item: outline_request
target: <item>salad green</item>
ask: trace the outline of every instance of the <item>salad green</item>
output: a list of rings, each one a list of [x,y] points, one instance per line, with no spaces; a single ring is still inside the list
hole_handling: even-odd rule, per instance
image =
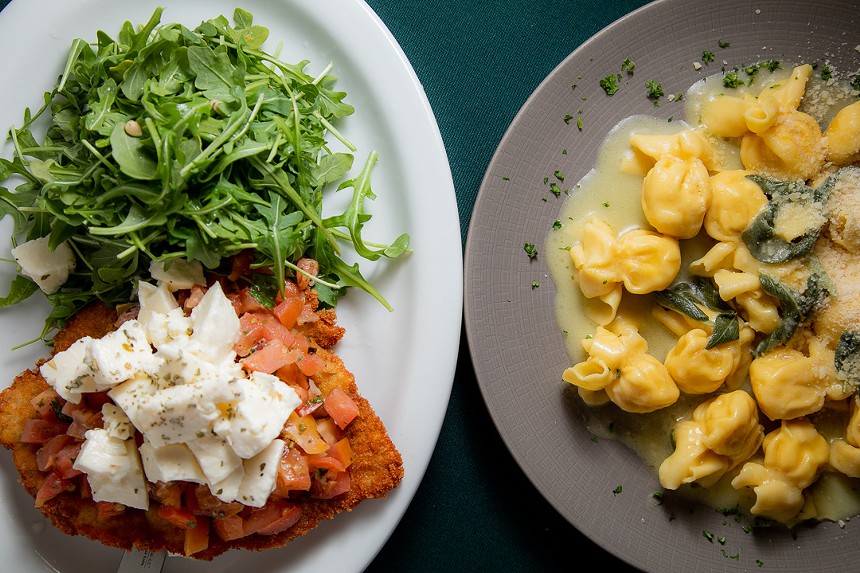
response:
[[[333,124],[355,110],[335,88],[330,66],[314,77],[306,73],[307,60],[291,65],[261,48],[270,33],[245,10],[235,9],[232,24],[222,15],[190,29],[179,23],[161,25],[162,8],[158,8],[142,27],[125,22],[115,40],[100,30],[93,45],[79,38],[73,41],[63,72],[37,112],[25,110],[22,126],[9,131],[15,157],[0,160],[0,181],[17,181],[15,188],[0,188],[0,217],[11,216],[14,222],[13,243],[47,236],[52,249],[66,241],[76,255],[76,268],[58,291],[47,295],[52,305],[43,337],[95,298],[113,305],[130,301],[137,278],[147,273],[152,260],[168,265],[179,257],[199,261],[209,270],[229,269],[230,257],[251,249],[254,254],[252,267],[270,271],[277,286],[301,270],[295,263],[304,256],[316,259],[321,267],[314,286],[322,303],[331,307],[348,287],[359,286],[391,310],[387,300],[362,276],[357,263],[349,264],[341,257],[341,247],[349,244],[362,259],[395,258],[410,250],[407,233],[384,245],[364,241],[361,230],[371,217],[365,210],[365,201],[376,199],[371,186],[371,172],[378,159],[375,151],[370,152],[358,177],[343,180],[353,166],[355,147]],[[352,189],[352,200],[341,215],[323,216],[322,205],[324,189]],[[18,273],[0,307],[18,303],[39,290],[34,281]],[[49,124],[43,142],[35,137],[40,120]],[[327,138],[336,139],[346,151],[333,150]]]

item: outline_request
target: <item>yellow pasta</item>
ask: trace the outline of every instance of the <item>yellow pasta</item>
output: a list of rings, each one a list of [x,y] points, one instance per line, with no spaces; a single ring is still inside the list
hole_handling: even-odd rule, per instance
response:
[[[828,160],[838,165],[845,165],[853,162],[860,161],[860,100],[841,109],[830,122],[824,133],[826,144],[826,154]]]
[[[747,177],[751,172],[743,170],[727,170],[715,174],[710,178],[711,196],[711,201],[704,218],[703,225],[709,236],[719,241],[733,241],[738,240],[742,233],[752,221],[768,204],[767,198],[759,186]]]
[[[702,122],[707,127],[708,131],[718,137],[731,138],[740,137],[749,131],[745,117],[747,110],[755,104],[755,97],[739,97],[721,94],[702,108]]]
[[[743,165],[747,169],[782,179],[808,179],[820,171],[825,159],[825,152],[823,138],[818,122],[806,113],[796,111],[781,113],[769,129],[759,134],[749,133],[742,137],[740,155]]]
[[[720,387],[734,370],[740,358],[740,345],[738,341],[722,344],[714,348],[706,349],[710,334],[700,329],[694,329],[681,336],[676,344],[669,352],[664,362],[667,369],[680,390],[688,394],[702,394],[714,392]]]
[[[680,248],[677,240],[642,229],[637,229],[621,234],[613,245],[613,255],[626,290],[635,294],[645,294],[664,289],[672,283],[680,270],[681,264]]]
[[[804,64],[794,68],[789,78],[782,83],[766,88],[766,92],[759,95],[759,99],[769,96],[774,98],[778,102],[781,112],[788,112],[796,110],[799,106],[805,92],[808,81],[812,74],[812,66],[808,64]]]
[[[752,361],[749,370],[750,380],[755,397],[763,413],[772,420],[791,419],[815,413],[823,407],[825,399],[825,382],[813,368],[814,361],[797,350],[786,348],[779,348]]]
[[[765,97],[761,97],[752,105],[745,110],[744,115],[744,121],[748,130],[756,134],[760,134],[768,130],[776,121],[780,112],[780,104],[771,94]]]
[[[588,298],[603,296],[612,291],[616,283],[620,281],[615,265],[615,261],[612,251],[612,246],[614,242],[614,231],[606,222],[596,217],[590,217],[583,229],[581,241],[572,247],[570,254],[576,274],[576,279],[584,296]]]
[[[680,159],[670,154],[660,158],[644,178],[641,199],[643,213],[650,224],[660,233],[681,239],[693,238],[699,232],[711,200],[710,177],[707,169],[700,159]]]

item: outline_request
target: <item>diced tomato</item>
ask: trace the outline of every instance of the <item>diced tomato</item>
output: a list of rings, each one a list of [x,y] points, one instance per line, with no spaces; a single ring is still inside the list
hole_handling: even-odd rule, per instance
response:
[[[125,511],[125,506],[119,503],[97,501],[96,504],[98,520],[101,520],[123,514]]]
[[[246,356],[264,336],[263,321],[258,318],[257,313],[245,313],[240,318],[240,337],[234,345],[234,349],[239,356]]]
[[[258,533],[265,535],[273,535],[282,532],[297,523],[301,516],[302,511],[299,506],[283,501],[269,501],[265,506],[252,512],[245,521],[245,530],[246,534]]]
[[[61,407],[63,401],[53,388],[49,388],[33,397],[30,401],[36,411],[40,417],[47,418],[53,417],[55,413],[54,406],[55,400],[59,407]]]
[[[206,515],[220,518],[232,516],[236,515],[241,512],[244,506],[238,502],[232,502],[228,503],[221,500],[213,495],[208,485],[200,484],[194,490],[194,495],[197,501],[197,508],[194,512],[198,515]]]
[[[103,405],[112,401],[108,394],[107,389],[106,391],[87,393],[83,395],[83,401],[88,409],[94,412],[101,412]]]
[[[319,316],[311,306],[310,304],[304,304],[297,320],[297,324],[301,325],[313,322],[319,320]]]
[[[299,417],[295,412],[292,412],[289,417],[285,425],[284,430],[288,437],[289,437],[300,446],[305,453],[312,454],[322,453],[328,449],[328,445],[318,432],[316,428],[316,422],[312,415],[308,415]]]
[[[324,363],[320,357],[312,353],[303,353],[297,361],[297,365],[303,374],[309,377],[313,376],[319,372],[324,367]]]
[[[324,404],[326,411],[340,428],[344,429],[348,424],[352,422],[359,412],[358,406],[352,398],[344,391],[341,388],[337,387],[326,396]]]
[[[49,471],[54,465],[57,453],[75,439],[64,433],[55,436],[46,441],[36,453],[37,468],[41,471]]]
[[[158,515],[172,524],[177,527],[184,529],[195,527],[197,520],[195,516],[190,509],[183,507],[177,507],[160,505],[158,509]]]
[[[299,350],[291,350],[279,340],[274,340],[269,342],[261,348],[245,357],[241,361],[245,368],[252,371],[258,371],[271,374],[275,372],[287,364],[295,362],[302,356]]]
[[[349,491],[351,483],[349,474],[346,470],[342,472],[328,471],[319,476],[318,479],[314,479],[311,488],[311,496],[322,499],[329,499],[345,493]]]
[[[210,518],[206,516],[196,516],[194,524],[185,529],[185,533],[184,552],[187,557],[206,549],[209,542]]]
[[[183,307],[186,312],[191,310],[199,304],[207,290],[203,285],[195,284],[191,288],[188,296],[183,303]]]
[[[341,461],[327,454],[315,454],[306,456],[309,469],[313,471],[314,470],[323,469],[338,472],[343,472],[346,468]]]
[[[304,394],[307,394],[306,388],[307,386],[307,378],[298,368],[297,364],[295,363],[288,364],[279,369],[275,372],[276,376],[286,383],[296,388],[301,387],[304,389]],[[299,393],[299,397],[302,398],[302,393]]]
[[[64,479],[70,479],[82,473],[80,470],[76,470],[73,466],[75,460],[79,454],[82,444],[76,441],[67,445],[57,452],[54,470],[58,476]]]
[[[228,295],[228,297],[231,301],[238,316],[242,315],[249,312],[269,312],[256,298],[255,299],[248,288],[244,288],[237,293]]]
[[[162,482],[160,481],[155,483],[151,490],[153,495],[162,505],[177,508],[181,505],[182,497],[182,490],[180,486],[177,482]]]
[[[34,419],[27,419],[24,424],[20,441],[29,444],[43,444],[53,437],[59,434],[65,433],[68,426],[68,424],[56,420]]]
[[[286,328],[293,328],[302,310],[303,302],[300,298],[294,297],[290,297],[281,302],[273,309],[273,313]]]
[[[35,507],[39,508],[46,502],[62,493],[74,490],[74,484],[68,480],[61,479],[56,473],[51,472],[47,475],[45,480],[37,493],[35,500]]]
[[[84,409],[76,409],[71,412],[72,421],[65,433],[80,439],[84,439],[86,431],[103,426],[102,415],[100,411],[96,412]]]
[[[296,411],[299,416],[303,416],[311,414],[323,406],[323,401],[322,397],[315,397],[304,400],[300,406],[298,407]]]
[[[223,541],[229,541],[240,538],[245,536],[244,527],[244,521],[242,517],[238,515],[219,517],[213,519],[213,525],[216,533]]]
[[[231,270],[228,276],[228,280],[235,281],[239,279],[239,278],[250,274],[251,264],[253,262],[254,252],[252,249],[247,249],[231,257]]]
[[[297,266],[303,271],[312,277],[317,277],[319,273],[319,264],[317,260],[305,257],[296,262]],[[297,273],[296,280],[297,285],[300,290],[306,290],[311,284],[314,279],[310,278],[306,275],[301,273]]]
[[[352,450],[350,442],[347,438],[343,438],[328,450],[329,455],[340,461],[345,469],[351,465],[352,457]]]
[[[276,478],[275,494],[281,497],[287,497],[290,491],[306,491],[310,489],[311,485],[311,479],[308,464],[305,456],[296,448],[286,449],[279,462],[278,472]]]

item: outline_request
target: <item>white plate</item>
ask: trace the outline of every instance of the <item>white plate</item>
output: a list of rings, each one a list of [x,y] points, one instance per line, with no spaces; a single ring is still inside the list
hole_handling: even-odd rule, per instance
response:
[[[98,28],[115,37],[123,22],[145,23],[157,5],[166,5],[161,22],[181,22],[190,27],[222,14],[230,19],[237,4],[254,14],[255,22],[270,28],[269,49],[282,42],[281,59],[292,62],[310,59],[309,72],[318,71],[333,62],[338,88],[346,92],[357,113],[338,126],[358,147],[356,166],[360,168],[368,151],[378,150],[380,159],[373,173],[373,187],[378,198],[366,206],[373,217],[367,228],[366,239],[390,240],[402,232],[410,233],[414,253],[390,265],[361,264],[365,275],[395,307],[391,313],[362,291],[353,290],[338,304],[339,322],[348,330],[337,351],[356,376],[358,386],[385,423],[404,460],[405,479],[387,499],[367,501],[284,548],[261,552],[234,551],[206,563],[171,556],[164,565],[164,573],[203,571],[210,573],[243,570],[258,572],[360,571],[368,565],[397,525],[422,478],[438,438],[450,394],[457,357],[462,316],[462,250],[453,184],[442,139],[422,86],[393,36],[362,0],[246,0],[238,4],[227,0],[154,1],[150,0],[15,0],[0,13],[0,71],[5,85],[0,97],[0,131],[21,123],[25,106],[37,109],[61,71],[68,47],[75,36],[93,40]],[[123,553],[80,537],[69,537],[55,530],[33,506],[33,500],[21,489],[9,452],[0,452],[0,550],[2,570],[115,573]],[[47,306],[36,301],[0,312],[0,387],[6,387],[17,373],[31,366],[44,349],[38,343],[12,352],[13,345],[38,337]],[[0,266],[0,292],[14,273],[10,264]],[[8,237],[9,220],[0,225],[0,233]],[[3,246],[0,257],[8,257],[8,245]],[[10,158],[8,143],[0,151]]]

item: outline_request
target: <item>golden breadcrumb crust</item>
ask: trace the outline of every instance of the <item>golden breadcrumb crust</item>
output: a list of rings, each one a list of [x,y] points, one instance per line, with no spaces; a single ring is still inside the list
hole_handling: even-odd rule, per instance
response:
[[[262,550],[281,546],[315,528],[320,521],[330,519],[340,512],[349,511],[363,500],[383,497],[400,483],[404,473],[402,459],[381,421],[369,404],[358,392],[353,375],[346,369],[341,359],[329,349],[343,335],[343,329],[335,324],[334,311],[322,311],[320,320],[304,327],[303,332],[319,346],[317,353],[325,362],[325,368],[312,378],[325,395],[336,387],[342,388],[358,404],[359,414],[346,429],[353,455],[349,469],[351,488],[349,492],[331,499],[318,499],[306,494],[288,500],[302,506],[302,516],[296,524],[285,531],[274,535],[255,534],[228,542],[222,541],[212,530],[208,548],[192,556],[197,559],[209,560],[230,549]],[[75,490],[50,499],[40,509],[59,530],[71,535],[83,535],[108,545],[128,550],[132,548],[170,551],[180,555],[184,553],[184,532],[159,516],[156,502],[146,511],[128,508],[119,515],[98,520],[95,501],[82,498],[79,491]],[[11,450],[23,487],[34,497],[47,476],[37,469],[36,454],[40,446],[21,443],[20,438],[26,419],[37,416],[29,400],[49,387],[38,371],[38,363],[35,368],[18,374],[11,386],[0,393],[0,444]],[[117,317],[115,311],[100,305],[92,305],[79,312],[54,338],[54,352],[63,351],[82,335],[100,337],[114,329]]]

